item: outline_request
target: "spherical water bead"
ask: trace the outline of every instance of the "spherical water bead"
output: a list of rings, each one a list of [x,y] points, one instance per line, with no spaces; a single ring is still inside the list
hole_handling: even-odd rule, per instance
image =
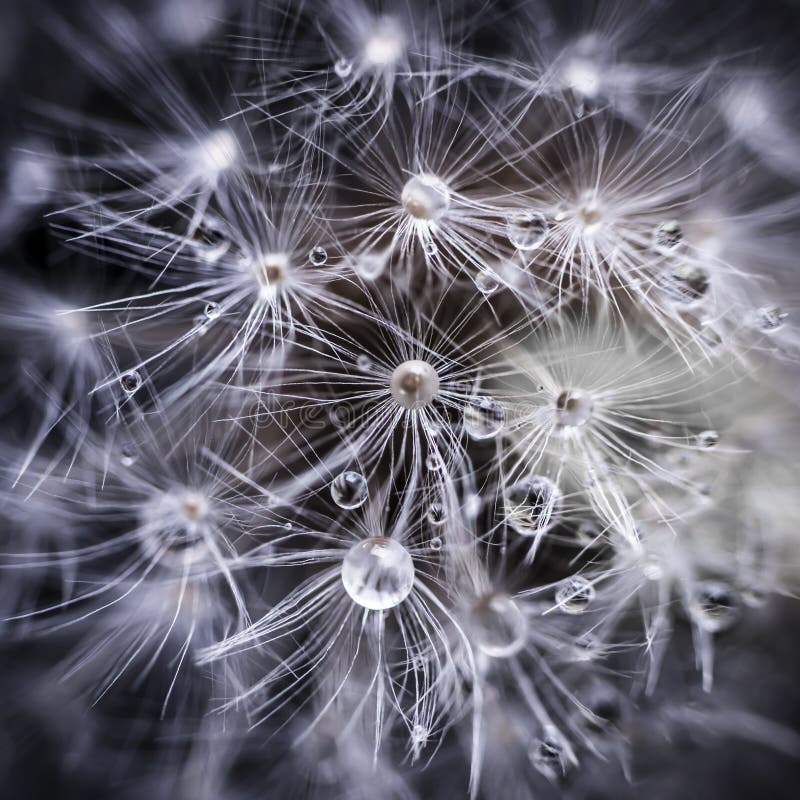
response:
[[[139,372],[135,370],[132,370],[121,375],[119,381],[122,388],[127,394],[132,395],[142,386],[142,378]]]
[[[434,222],[441,219],[447,212],[450,206],[451,197],[449,188],[441,179],[434,175],[427,173],[423,173],[413,177],[406,182],[401,194],[401,202],[408,215],[420,221]]]
[[[714,430],[707,430],[697,434],[696,441],[697,446],[706,449],[710,449],[716,446],[720,440],[720,436],[718,432]]]
[[[561,490],[548,478],[541,476],[530,476],[508,487],[505,494],[505,506],[509,522],[516,531],[524,536],[534,536],[546,532],[557,523],[561,512],[562,500]]]
[[[355,258],[354,267],[356,272],[363,278],[367,280],[374,280],[381,276],[386,269],[387,261],[386,255],[371,253],[362,253]]]
[[[489,269],[483,269],[475,276],[475,284],[479,291],[485,296],[490,296],[496,292],[501,286],[501,281],[498,275],[493,271]]]
[[[445,524],[447,520],[447,514],[444,505],[440,502],[433,502],[429,507],[427,514],[427,519],[430,525],[437,527],[439,527]]]
[[[525,211],[523,212],[516,212],[508,217],[506,226],[508,239],[518,250],[529,251],[540,247],[546,238],[549,226],[546,217],[537,211]]]
[[[470,626],[477,646],[485,654],[494,658],[507,658],[519,652],[524,646],[527,635],[527,623],[523,614],[512,598],[503,593],[492,593],[479,598],[471,609],[470,616]]]
[[[741,614],[740,598],[737,591],[730,585],[722,581],[711,580],[702,582],[695,586],[692,594],[690,611],[698,626],[710,633],[717,633],[727,630],[737,622]]]
[[[328,258],[327,250],[320,246],[316,246],[309,252],[309,261],[314,266],[321,266],[325,264]]]
[[[695,265],[683,265],[675,268],[663,276],[660,281],[660,287],[668,299],[679,305],[691,305],[704,299],[708,294],[710,287],[710,277],[704,269]]]
[[[674,220],[658,224],[653,234],[653,244],[656,250],[663,252],[669,252],[673,251],[679,247],[683,240],[683,232],[678,222]]]
[[[758,316],[760,329],[765,332],[770,333],[778,330],[783,327],[784,321],[788,315],[776,306],[772,306],[759,309]]]
[[[483,396],[469,399],[464,408],[463,414],[464,426],[469,437],[475,440],[484,440],[496,437],[505,424],[506,414],[505,407],[491,397]]]
[[[440,536],[435,536],[430,539],[429,545],[432,550],[436,552],[442,551],[443,544],[443,540]]]
[[[342,566],[342,581],[347,594],[359,605],[370,610],[385,610],[395,607],[405,600],[413,588],[414,578],[414,566],[410,554],[400,543],[395,540],[383,537],[371,537],[354,545],[345,556]]]
[[[566,769],[566,759],[563,745],[554,735],[546,735],[535,743],[530,752],[531,762],[536,770],[551,780],[565,773]]]
[[[437,397],[440,386],[439,376],[435,370],[428,362],[420,360],[410,360],[399,365],[394,371],[391,377],[390,386],[391,395],[403,408],[410,409],[423,407],[429,404]]]
[[[435,453],[430,453],[425,460],[425,464],[428,470],[435,472],[441,470],[444,465],[442,459],[439,454]]]
[[[330,487],[331,495],[335,503],[343,509],[355,509],[364,504],[368,495],[368,488],[366,479],[360,473],[353,471],[345,471],[334,478]]]
[[[433,241],[429,241],[424,244],[424,250],[425,254],[431,257],[435,256],[438,252],[438,248],[437,244]]]
[[[213,320],[218,318],[221,314],[221,308],[218,302],[210,301],[205,305],[204,312],[204,316],[209,320]]]
[[[340,78],[344,79],[350,76],[353,70],[353,65],[351,61],[343,57],[336,60],[334,67],[334,71]]]
[[[579,614],[584,612],[594,599],[596,593],[592,584],[585,578],[581,576],[572,576],[562,582],[556,590],[555,595],[556,604],[562,612],[570,614]]]
[[[373,367],[373,363],[369,356],[362,354],[357,357],[356,361],[356,365],[359,370],[364,372],[368,371]]]
[[[128,467],[132,466],[135,463],[138,456],[138,451],[134,443],[129,441],[127,441],[122,443],[120,450],[120,462],[123,466]]]
[[[558,425],[563,428],[576,428],[585,425],[591,418],[594,408],[594,401],[589,394],[580,390],[563,390],[556,400],[556,420]]]

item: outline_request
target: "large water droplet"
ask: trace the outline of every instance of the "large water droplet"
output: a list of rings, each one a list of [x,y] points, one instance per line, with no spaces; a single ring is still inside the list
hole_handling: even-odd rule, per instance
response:
[[[385,610],[398,606],[412,591],[415,576],[413,562],[409,553],[400,543],[393,539],[381,537],[371,537],[354,545],[345,556],[342,566],[342,581],[347,594],[359,605],[370,610]]]
[[[481,269],[475,277],[475,285],[482,294],[487,297],[493,295],[501,287],[501,281],[499,277],[493,270],[487,269]]]
[[[675,304],[688,306],[703,300],[708,294],[710,287],[710,278],[708,274],[702,267],[695,265],[678,265],[660,277],[659,284],[666,297]]]
[[[368,494],[367,482],[363,475],[355,471],[345,471],[334,478],[330,487],[331,495],[335,503],[343,509],[354,509],[363,505],[367,498]]]
[[[142,378],[139,372],[135,370],[132,370],[121,375],[119,381],[122,388],[127,394],[131,395],[137,391],[142,385]]]
[[[481,396],[468,399],[463,412],[464,426],[467,433],[473,440],[483,440],[493,438],[500,432],[505,422],[506,414],[504,406],[489,396]]]
[[[535,211],[523,211],[514,213],[507,218],[507,234],[510,241],[518,250],[527,251],[539,248],[547,236],[548,228],[548,222],[544,215]]]
[[[309,261],[314,266],[321,266],[325,264],[328,258],[327,250],[320,246],[316,246],[309,252]]]
[[[559,521],[562,503],[562,494],[559,488],[548,478],[541,476],[530,476],[514,484],[506,490],[505,497],[506,512],[509,522],[516,531],[524,536],[534,536],[547,532]]]
[[[527,635],[527,623],[521,611],[512,598],[503,593],[491,593],[480,598],[471,609],[470,618],[470,626],[476,643],[481,651],[492,658],[507,658],[517,653],[524,646]]]

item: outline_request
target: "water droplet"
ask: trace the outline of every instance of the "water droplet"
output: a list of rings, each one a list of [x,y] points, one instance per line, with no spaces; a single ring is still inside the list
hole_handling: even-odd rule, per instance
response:
[[[320,246],[316,246],[309,252],[309,261],[314,266],[321,266],[325,264],[328,258],[327,250]]]
[[[210,301],[205,305],[204,312],[205,317],[209,320],[213,320],[218,318],[221,314],[221,308],[218,302]]]
[[[591,418],[594,408],[594,401],[589,394],[580,390],[563,390],[556,400],[556,423],[563,428],[576,428],[585,425]]]
[[[438,252],[438,247],[434,241],[429,241],[424,244],[424,252],[429,256],[435,256]]]
[[[354,264],[355,269],[362,278],[369,280],[375,280],[384,272],[387,262],[386,256],[382,254],[370,253],[363,253],[356,256]]]
[[[364,371],[369,371],[372,367],[373,362],[368,355],[362,354],[357,357],[356,361],[356,365],[359,370]]]
[[[496,437],[503,427],[506,417],[506,412],[504,406],[492,398],[487,396],[469,398],[464,408],[463,413],[464,426],[467,433],[473,440],[484,440]]]
[[[439,527],[445,524],[447,520],[447,514],[444,505],[440,502],[433,502],[430,506],[427,515],[427,519],[430,525],[437,527]]]
[[[516,531],[524,536],[534,536],[545,533],[558,522],[562,504],[562,494],[559,488],[548,478],[541,476],[530,476],[507,488],[505,495],[506,512],[509,522]]]
[[[710,288],[710,278],[708,274],[702,267],[695,265],[680,265],[661,276],[659,283],[661,289],[667,298],[675,304],[687,306],[699,302],[707,296]]]
[[[138,456],[138,451],[134,443],[129,441],[127,441],[122,443],[120,450],[120,462],[123,466],[128,467],[132,466],[135,462]]]
[[[718,432],[714,430],[707,430],[697,434],[696,441],[697,446],[706,449],[710,449],[716,446],[720,440],[720,436]]]
[[[788,315],[776,306],[762,307],[758,312],[759,326],[762,331],[769,333],[776,331],[783,327],[784,321]]]
[[[642,571],[646,579],[655,582],[660,581],[664,576],[664,570],[660,558],[655,555],[649,555],[645,560],[642,566]]]
[[[420,221],[434,222],[441,219],[449,209],[451,200],[450,191],[446,184],[437,176],[427,173],[423,173],[410,178],[403,188],[401,195],[401,202],[407,213],[412,217]]]
[[[690,611],[698,626],[710,633],[716,633],[724,631],[731,627],[738,621],[741,611],[739,595],[733,587],[721,581],[711,580],[699,583],[694,589],[692,596]]]
[[[492,658],[508,658],[521,650],[525,643],[527,635],[527,623],[520,609],[513,599],[504,593],[490,593],[478,599],[470,611],[470,627],[475,641],[481,651]]]
[[[660,223],[656,228],[653,234],[653,244],[656,250],[667,253],[675,250],[679,247],[683,240],[683,232],[681,227],[677,221],[671,219],[671,221]]]
[[[493,271],[489,269],[483,269],[475,276],[475,282],[476,286],[481,293],[488,297],[495,293],[501,287],[501,281],[498,275]]]
[[[549,779],[553,780],[566,773],[566,763],[564,747],[555,735],[546,735],[535,743],[530,752],[531,761],[535,769]]]
[[[482,508],[483,503],[480,495],[474,493],[467,496],[464,501],[464,512],[468,519],[476,519]]]
[[[543,214],[533,211],[514,212],[507,219],[507,235],[510,241],[518,250],[527,251],[539,248],[547,236],[548,228],[548,222]]]
[[[354,509],[363,505],[368,496],[368,488],[366,479],[359,472],[351,471],[345,471],[334,478],[330,487],[331,495],[335,503],[343,509]]]
[[[349,77],[353,69],[353,65],[351,61],[343,57],[337,60],[334,65],[334,71],[342,79]]]
[[[555,593],[555,601],[561,611],[570,614],[579,614],[584,612],[594,599],[596,593],[592,584],[582,576],[573,576],[561,582]]]
[[[432,471],[438,471],[443,467],[442,461],[439,455],[435,453],[430,453],[426,458],[425,464],[428,469]]]
[[[431,549],[437,552],[441,550],[443,546],[443,541],[441,537],[437,536],[430,539],[429,545]]]
[[[191,232],[191,245],[195,252],[208,264],[215,264],[229,251],[232,245],[227,235],[222,221],[211,215],[202,220],[198,226]]]
[[[439,376],[434,368],[427,362],[420,360],[410,360],[399,365],[393,372],[390,383],[391,396],[403,407],[410,410],[428,406],[438,394],[440,386]]]
[[[381,537],[371,537],[354,545],[345,556],[342,566],[342,581],[347,594],[359,605],[370,610],[385,610],[398,606],[412,591],[415,576],[413,562],[409,553],[400,543],[393,539]]]
[[[137,391],[142,385],[142,379],[140,373],[134,369],[121,375],[119,381],[122,388],[127,394],[131,395]]]

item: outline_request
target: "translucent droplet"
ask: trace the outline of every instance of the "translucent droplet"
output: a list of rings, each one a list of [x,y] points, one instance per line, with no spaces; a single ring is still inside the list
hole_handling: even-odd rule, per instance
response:
[[[430,506],[427,515],[427,519],[430,525],[437,527],[444,525],[447,520],[447,514],[444,505],[440,502],[433,502]]]
[[[426,458],[425,462],[427,469],[434,471],[438,471],[443,467],[442,461],[439,455],[434,453],[430,453]]]
[[[650,555],[645,560],[642,566],[642,571],[646,579],[655,582],[662,580],[664,576],[664,570],[660,558],[654,555]]]
[[[759,323],[761,330],[768,333],[776,331],[783,327],[784,321],[788,315],[776,306],[760,308],[758,313]]]
[[[351,61],[343,57],[337,60],[334,65],[334,71],[342,79],[349,77],[353,69],[353,65]]]
[[[655,228],[653,235],[653,244],[656,250],[663,252],[670,252],[675,250],[679,247],[683,240],[683,232],[679,223],[674,220],[661,223]]]
[[[357,357],[356,361],[356,365],[359,370],[364,371],[369,371],[372,367],[373,363],[369,356],[362,354]]]
[[[395,607],[405,600],[413,588],[415,574],[412,558],[406,549],[396,540],[382,537],[371,537],[354,545],[348,552],[343,561],[342,568],[342,581],[347,594],[359,605],[370,610],[383,610]]]
[[[594,599],[596,593],[592,584],[582,576],[573,576],[561,582],[555,593],[555,601],[560,610],[569,614],[579,614],[584,612]]]
[[[354,263],[355,269],[362,277],[368,280],[375,280],[384,272],[387,263],[387,259],[383,254],[367,253],[362,253],[357,256]]]
[[[127,441],[128,442],[123,442],[120,448],[120,462],[123,466],[128,467],[132,466],[135,462],[138,456],[138,450],[133,442]]]
[[[208,264],[213,264],[219,261],[231,248],[231,242],[227,236],[222,222],[214,217],[208,216],[195,228],[191,234],[192,247],[199,256]]]
[[[440,381],[437,372],[428,362],[420,360],[411,360],[400,364],[393,372],[390,383],[390,390],[393,398],[403,407],[407,409],[414,409],[426,406],[434,400],[438,394],[440,386]]]
[[[476,519],[482,508],[483,502],[479,494],[474,493],[467,495],[464,501],[464,513],[468,519]]]
[[[710,287],[710,277],[704,269],[696,265],[681,265],[663,275],[660,281],[661,288],[668,299],[679,305],[691,305],[704,299],[708,294]]]
[[[541,213],[534,211],[516,212],[508,217],[507,224],[507,235],[510,241],[518,250],[525,251],[533,250],[541,246],[547,236],[548,224],[546,217]]]
[[[507,489],[505,495],[505,506],[509,522],[516,531],[524,536],[534,536],[547,532],[559,521],[562,503],[562,494],[559,488],[548,478],[541,476],[530,476],[516,483]]]
[[[401,198],[402,205],[408,214],[416,220],[433,222],[441,219],[449,210],[451,199],[450,191],[446,184],[436,176],[426,172],[411,178],[405,185],[402,191]]]
[[[331,495],[335,503],[343,509],[355,509],[364,504],[368,495],[368,488],[366,479],[360,473],[353,471],[345,471],[334,478],[330,487]]]
[[[563,390],[556,400],[556,416],[557,424],[564,428],[576,428],[585,425],[591,418],[594,408],[594,401],[589,394],[580,390]]]
[[[521,650],[525,643],[527,635],[527,624],[524,616],[518,606],[511,597],[503,593],[491,593],[480,598],[471,609],[470,618],[470,627],[475,641],[480,650],[487,655],[494,658],[508,658]]]
[[[429,545],[431,549],[437,552],[441,550],[443,546],[443,541],[441,537],[437,536],[430,539]]]
[[[314,266],[321,266],[325,264],[328,258],[327,250],[320,246],[316,246],[309,252],[309,261]]]
[[[530,752],[531,761],[535,769],[549,779],[553,780],[566,773],[566,760],[564,747],[555,735],[546,735],[535,743]]]
[[[204,316],[209,320],[213,320],[218,318],[221,314],[221,308],[219,304],[210,300],[205,306],[204,311]]]
[[[483,269],[475,276],[475,282],[476,286],[481,293],[488,297],[495,293],[501,287],[501,281],[498,275],[493,271],[489,269]]]
[[[467,433],[473,440],[483,440],[496,437],[505,424],[506,414],[504,406],[489,396],[473,397],[467,401],[463,412],[464,426]]]
[[[720,436],[718,432],[714,430],[707,430],[697,434],[696,441],[697,446],[706,449],[714,448],[720,441]]]
[[[435,256],[438,252],[438,248],[437,244],[433,241],[427,241],[424,246],[424,252],[429,256]]]
[[[731,627],[738,621],[741,611],[740,597],[734,588],[725,582],[712,580],[699,583],[694,589],[692,596],[690,611],[698,626],[710,633],[716,633],[724,631]]]
[[[140,373],[134,369],[121,375],[119,381],[122,388],[127,394],[131,395],[137,391],[142,385],[142,379]]]

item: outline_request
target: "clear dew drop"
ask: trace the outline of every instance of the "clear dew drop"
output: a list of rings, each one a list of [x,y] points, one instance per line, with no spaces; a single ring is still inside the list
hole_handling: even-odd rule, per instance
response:
[[[136,462],[138,455],[138,451],[134,443],[129,441],[127,441],[122,443],[120,450],[120,462],[123,466],[128,467],[132,466]]]
[[[135,370],[132,370],[121,375],[119,381],[122,388],[127,394],[132,395],[142,386],[142,378],[139,372]]]
[[[448,186],[437,176],[427,173],[422,173],[409,179],[404,186],[401,195],[401,202],[406,212],[413,218],[422,222],[435,222],[444,217],[450,207],[451,195]]]
[[[205,305],[204,312],[204,316],[209,320],[213,320],[218,318],[221,314],[221,308],[218,302],[210,301]]]
[[[505,423],[506,415],[505,407],[493,398],[486,396],[482,396],[469,399],[464,407],[463,414],[464,427],[469,437],[475,440],[484,440],[496,437],[502,429]]]
[[[423,250],[424,249],[425,254],[431,257],[437,255],[438,251],[438,247],[436,243],[432,241],[429,241],[424,244]]]
[[[317,246],[312,248],[309,254],[309,262],[314,266],[322,266],[328,261],[328,254],[324,247]]]
[[[555,409],[556,423],[563,428],[577,428],[586,424],[591,418],[594,408],[594,401],[589,393],[579,390],[563,390],[556,399]]]
[[[566,757],[563,745],[556,736],[547,734],[535,742],[530,752],[530,759],[535,769],[550,780],[554,780],[566,772]]]
[[[562,491],[549,479],[542,476],[530,476],[508,487],[505,493],[505,504],[506,512],[510,525],[522,536],[536,536],[547,532],[559,521],[562,503]]]
[[[475,285],[482,294],[487,297],[496,293],[501,285],[501,281],[499,277],[493,270],[487,269],[481,269],[475,277]]]
[[[350,76],[353,70],[353,63],[348,59],[343,57],[336,60],[334,66],[334,70],[337,76],[344,79]]]
[[[540,247],[546,238],[549,226],[545,216],[539,212],[534,211],[514,212],[508,217],[506,226],[508,239],[518,250],[529,251]]]
[[[368,494],[367,482],[363,475],[355,471],[345,471],[333,479],[330,488],[332,498],[337,505],[344,509],[354,509],[363,505],[367,498]]]
[[[653,245],[656,250],[663,253],[667,253],[675,251],[681,244],[683,240],[683,232],[681,227],[677,221],[673,220],[661,223],[655,228],[653,234]]]
[[[363,372],[369,371],[372,367],[373,363],[369,356],[362,354],[357,357],[356,361],[356,365],[359,370]]]
[[[716,446],[720,440],[720,436],[717,431],[709,429],[698,433],[695,439],[697,446],[704,449],[710,449]]]
[[[710,633],[718,633],[729,629],[737,622],[741,614],[741,600],[737,591],[732,586],[722,581],[710,580],[701,582],[695,586],[692,594],[690,610],[692,616],[699,627]]]
[[[404,408],[411,410],[426,406],[432,402],[438,394],[440,386],[440,381],[437,372],[428,362],[420,360],[411,360],[402,363],[393,372],[390,382],[390,389],[392,397]]]
[[[447,522],[447,514],[444,505],[440,502],[437,501],[430,504],[426,517],[430,525],[436,527],[441,527]]]
[[[443,541],[441,537],[435,536],[430,539],[429,545],[432,550],[438,552],[442,550],[443,545]]]
[[[396,607],[405,600],[412,590],[415,576],[412,558],[406,549],[396,540],[382,537],[371,537],[354,545],[345,556],[342,566],[342,582],[347,593],[358,605],[371,610],[384,610]]]
[[[759,328],[766,333],[772,333],[782,328],[788,315],[780,307],[774,306],[760,308],[758,314]]]
[[[583,613],[593,601],[596,593],[592,583],[582,576],[571,576],[559,585],[555,593],[555,601],[558,607],[562,612],[575,615]]]
[[[373,253],[362,253],[355,257],[354,268],[357,273],[363,278],[367,280],[375,280],[380,277],[386,269],[387,263],[387,259],[385,255]]]
[[[485,654],[493,658],[507,658],[514,655],[522,649],[527,637],[527,624],[524,616],[515,601],[505,593],[490,593],[478,599],[470,610],[470,627],[474,639],[479,649]]]
[[[678,265],[661,276],[659,283],[661,289],[667,299],[679,306],[690,306],[701,301],[708,296],[710,285],[710,276],[702,267],[695,265]]]
[[[435,453],[431,453],[426,457],[425,464],[428,470],[436,472],[442,469],[443,465],[441,457]]]

